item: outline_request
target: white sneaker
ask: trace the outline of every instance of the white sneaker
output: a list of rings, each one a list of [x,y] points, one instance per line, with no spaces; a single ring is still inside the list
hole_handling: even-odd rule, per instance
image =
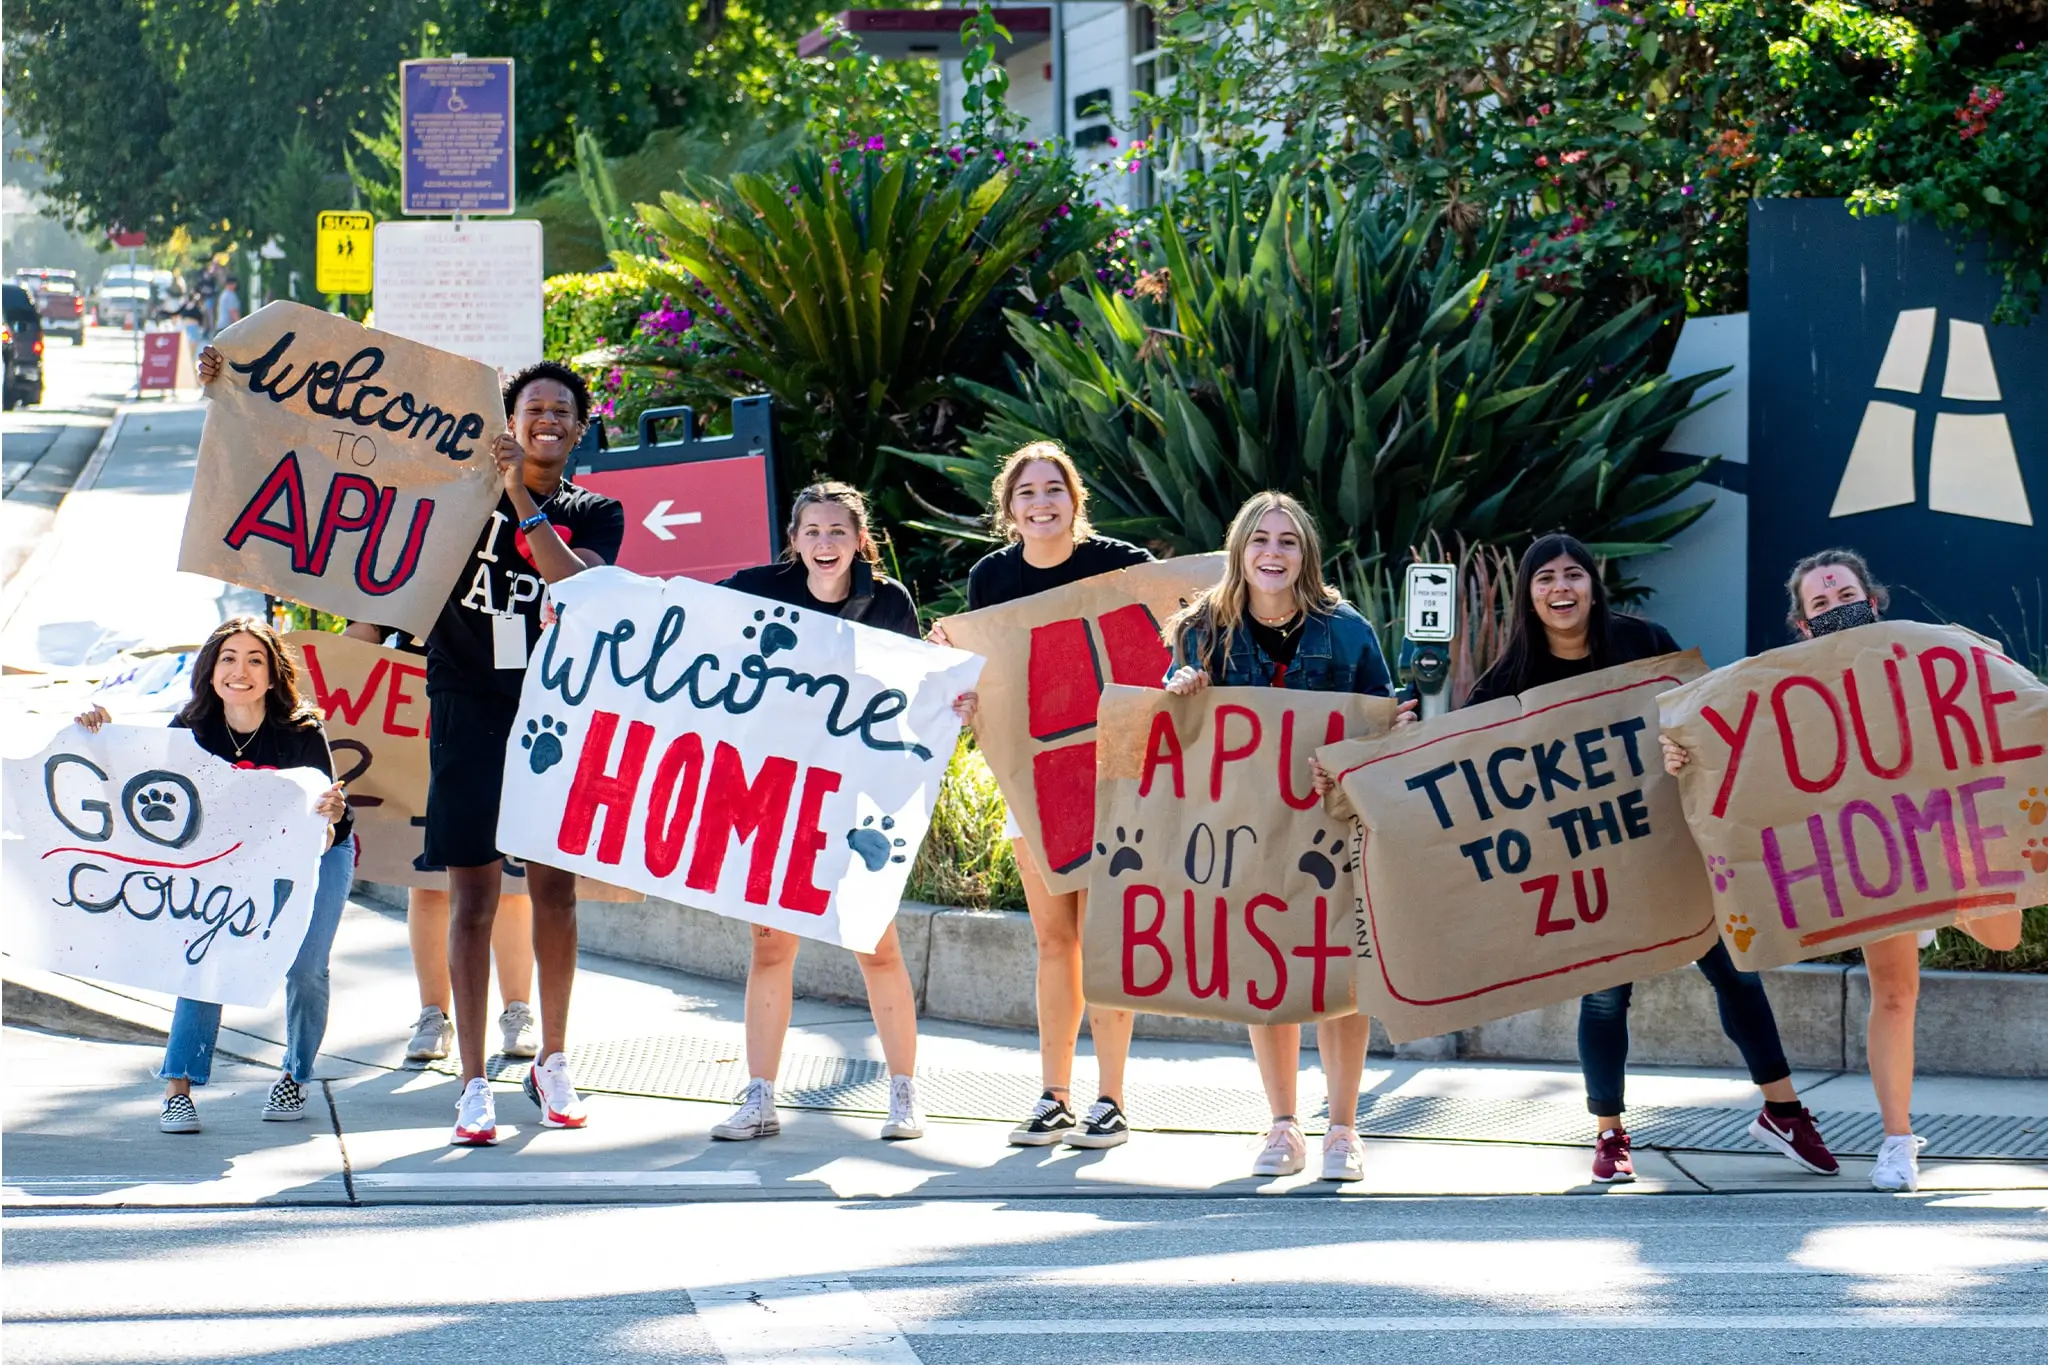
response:
[[[407,1062],[421,1062],[439,1060],[448,1056],[454,1041],[453,1027],[445,1012],[437,1007],[429,1006],[423,1008],[419,1016],[405,1054]]]
[[[776,1112],[773,1084],[763,1078],[752,1078],[742,1095],[734,1112],[725,1120],[711,1128],[712,1138],[730,1141],[744,1141],[775,1136],[780,1133],[780,1122]],[[894,1087],[892,1083],[892,1119],[895,1106]]]
[[[496,1145],[497,1137],[494,1096],[486,1079],[479,1077],[468,1082],[458,1102],[456,1122],[449,1145],[480,1146]]]
[[[508,1003],[498,1019],[498,1025],[501,1031],[501,1055],[511,1058],[533,1058],[537,1056],[539,1044],[539,1031],[530,1006],[521,1000]]]
[[[1354,1129],[1344,1125],[1330,1125],[1323,1145],[1321,1178],[1326,1181],[1355,1182],[1363,1179],[1362,1145]]]
[[[889,1117],[881,1129],[881,1138],[891,1140],[908,1140],[922,1137],[924,1132],[924,1116],[918,1103],[914,1078],[907,1075],[891,1076]]]
[[[1885,1136],[1878,1152],[1870,1177],[1873,1188],[1884,1191],[1916,1191],[1918,1186],[1918,1154],[1928,1140],[1913,1135]]]
[[[541,1110],[541,1124],[551,1128],[581,1129],[587,1125],[587,1115],[571,1080],[565,1055],[557,1052],[544,1061],[530,1066],[524,1084],[525,1093]]]
[[[1272,1126],[1254,1163],[1253,1174],[1259,1176],[1287,1176],[1299,1173],[1306,1168],[1306,1143],[1298,1124],[1293,1119],[1277,1120]]]

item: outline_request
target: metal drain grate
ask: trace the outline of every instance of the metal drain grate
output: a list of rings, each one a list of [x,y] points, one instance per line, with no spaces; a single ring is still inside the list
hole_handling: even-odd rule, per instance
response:
[[[748,1078],[742,1043],[700,1035],[674,1034],[592,1043],[570,1049],[576,1083],[586,1091],[725,1103],[743,1089]],[[1589,1120],[1581,1106],[1568,1103],[1368,1094],[1360,1102],[1357,1131],[1369,1137],[1584,1146]],[[1269,1120],[1263,1095],[1253,1089],[1132,1084],[1125,1099],[1133,1127],[1141,1130],[1254,1134],[1264,1131]],[[790,1051],[783,1056],[777,1101],[785,1107],[880,1115],[888,1110],[886,1067],[875,1061]],[[2048,1160],[2048,1116],[1916,1115],[1913,1122],[1931,1157]],[[934,1069],[919,1072],[919,1094],[930,1116],[1007,1122],[1025,1114],[1039,1093],[1039,1080],[1028,1073]],[[1645,1106],[1631,1109],[1628,1121],[1637,1146],[1698,1151],[1757,1151],[1747,1132],[1756,1110]],[[1832,1110],[1815,1115],[1833,1150],[1839,1155],[1872,1156],[1883,1134],[1876,1113]],[[528,1063],[494,1056],[487,1065],[493,1081],[518,1083]],[[1300,1104],[1305,1117],[1323,1111],[1327,1101],[1305,1076]],[[1085,1096],[1091,1077],[1076,1075],[1075,1094]],[[453,1062],[442,1061],[434,1069],[453,1073]]]

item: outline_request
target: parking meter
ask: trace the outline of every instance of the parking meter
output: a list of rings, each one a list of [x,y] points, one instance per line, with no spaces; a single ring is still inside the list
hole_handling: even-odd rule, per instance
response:
[[[1450,642],[1455,638],[1457,622],[1457,573],[1455,565],[1418,563],[1409,565],[1404,582],[1405,632],[1398,668],[1421,698],[1420,715],[1426,719],[1449,711],[1447,684],[1450,668]]]

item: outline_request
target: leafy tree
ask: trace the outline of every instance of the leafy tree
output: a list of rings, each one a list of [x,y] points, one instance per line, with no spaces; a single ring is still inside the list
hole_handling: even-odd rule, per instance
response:
[[[277,144],[276,169],[253,204],[258,233],[275,237],[285,254],[284,269],[274,295],[318,304],[324,297],[317,292],[317,214],[346,202],[350,194],[346,182],[300,125],[289,139]]]

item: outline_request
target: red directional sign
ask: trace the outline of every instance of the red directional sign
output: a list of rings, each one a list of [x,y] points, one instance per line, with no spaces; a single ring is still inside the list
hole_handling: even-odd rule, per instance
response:
[[[180,331],[146,333],[143,338],[144,347],[141,368],[137,386],[138,392],[154,390],[165,391],[176,390],[188,384],[186,374],[192,362],[184,333]]]
[[[740,569],[769,562],[777,552],[765,399],[740,399],[734,407],[735,436],[649,444],[653,421],[680,415],[689,430],[688,410],[659,410],[642,416],[640,447],[599,452],[577,462],[576,484],[621,501],[625,510],[625,534],[617,564],[642,575],[716,581]]]

